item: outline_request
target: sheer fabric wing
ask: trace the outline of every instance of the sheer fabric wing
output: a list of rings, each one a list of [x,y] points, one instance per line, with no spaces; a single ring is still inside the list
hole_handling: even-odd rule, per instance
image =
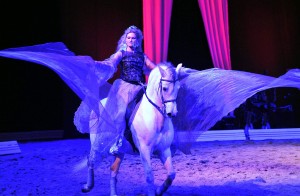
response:
[[[177,134],[181,131],[194,131],[203,132],[211,128],[214,124],[236,108],[257,92],[272,88],[281,87],[289,87],[300,88],[300,69],[292,69],[284,75],[278,78],[247,72],[232,70],[226,70],[214,68],[201,71],[186,68],[182,68],[179,77],[182,86],[179,92],[177,100],[178,113],[173,121]],[[193,138],[191,134],[186,138],[178,138],[179,141],[184,141],[193,142],[198,138]]]
[[[107,61],[106,63],[96,62],[89,56],[77,56],[72,52],[61,42],[55,42],[53,43],[49,43],[31,46],[7,49],[0,51],[0,56],[15,59],[27,61],[48,67],[58,74],[61,78],[80,98],[83,101],[75,114],[74,122],[78,130],[83,133],[89,132],[89,124],[88,126],[90,112],[93,110],[98,114],[102,106],[99,101],[106,96],[111,84],[105,82],[114,74],[114,66]],[[107,115],[107,121],[109,121],[109,115]]]

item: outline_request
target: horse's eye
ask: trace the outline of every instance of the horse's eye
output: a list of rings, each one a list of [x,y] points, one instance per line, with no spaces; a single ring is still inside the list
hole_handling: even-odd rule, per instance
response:
[[[162,91],[166,91],[165,92],[169,89],[166,87],[161,88],[164,90]]]

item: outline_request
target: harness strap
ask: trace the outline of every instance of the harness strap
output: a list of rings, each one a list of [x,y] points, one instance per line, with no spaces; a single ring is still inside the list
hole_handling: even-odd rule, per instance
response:
[[[170,102],[174,102],[177,100],[175,99],[169,100],[165,100],[162,94],[162,90],[160,87],[161,97],[163,104]],[[161,78],[160,82],[160,86],[162,86],[162,81],[171,82],[169,83],[174,83],[175,84],[177,80],[178,82],[178,79],[174,80],[169,80]]]
[[[148,100],[164,117],[165,115],[163,111],[162,111],[160,107],[155,104],[147,95],[145,85],[143,84],[142,83],[142,87],[145,95]]]

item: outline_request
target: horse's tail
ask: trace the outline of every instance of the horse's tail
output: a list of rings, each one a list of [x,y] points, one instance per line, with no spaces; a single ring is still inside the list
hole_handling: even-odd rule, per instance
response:
[[[87,167],[87,159],[83,159],[81,160],[76,164],[74,165],[72,171],[74,172],[78,172],[82,170],[82,169],[86,169]]]

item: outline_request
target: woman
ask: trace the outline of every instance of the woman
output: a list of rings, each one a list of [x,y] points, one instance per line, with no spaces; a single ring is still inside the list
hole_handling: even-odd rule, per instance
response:
[[[119,64],[120,68],[120,78],[115,80],[108,94],[104,108],[100,110],[99,117],[93,111],[90,117],[90,133],[98,133],[111,131],[117,133],[121,139],[126,126],[125,117],[126,110],[128,103],[132,101],[140,90],[145,82],[145,73],[147,73],[156,66],[142,51],[142,42],[143,36],[141,30],[134,26],[131,26],[125,30],[118,43],[117,51],[110,58],[103,61],[98,61],[99,65],[104,64],[110,64],[116,71]],[[106,120],[101,122],[101,119],[107,119],[107,116],[103,117],[108,114],[113,125]],[[116,154],[118,146],[114,146],[115,148],[111,148],[111,153]],[[96,120],[97,123],[92,123]]]
[[[109,65],[115,69],[116,71],[119,64],[120,70],[120,78],[115,80],[108,94],[105,105],[100,101],[99,114],[94,111],[91,112],[89,125],[91,141],[91,150],[88,159],[88,164],[89,172],[93,172],[93,167],[97,157],[107,153],[108,149],[107,147],[110,147],[109,152],[116,156],[115,163],[111,168],[113,177],[117,172],[117,171],[124,155],[124,151],[121,147],[126,148],[127,141],[123,140],[126,125],[125,116],[127,106],[135,97],[140,90],[145,82],[145,74],[149,73],[156,65],[142,52],[142,42],[143,36],[141,30],[134,26],[131,26],[125,30],[118,43],[117,51],[110,58],[103,61],[96,61],[100,66],[104,64]],[[88,178],[88,183],[83,189],[83,191],[88,191],[92,188],[93,184]]]

